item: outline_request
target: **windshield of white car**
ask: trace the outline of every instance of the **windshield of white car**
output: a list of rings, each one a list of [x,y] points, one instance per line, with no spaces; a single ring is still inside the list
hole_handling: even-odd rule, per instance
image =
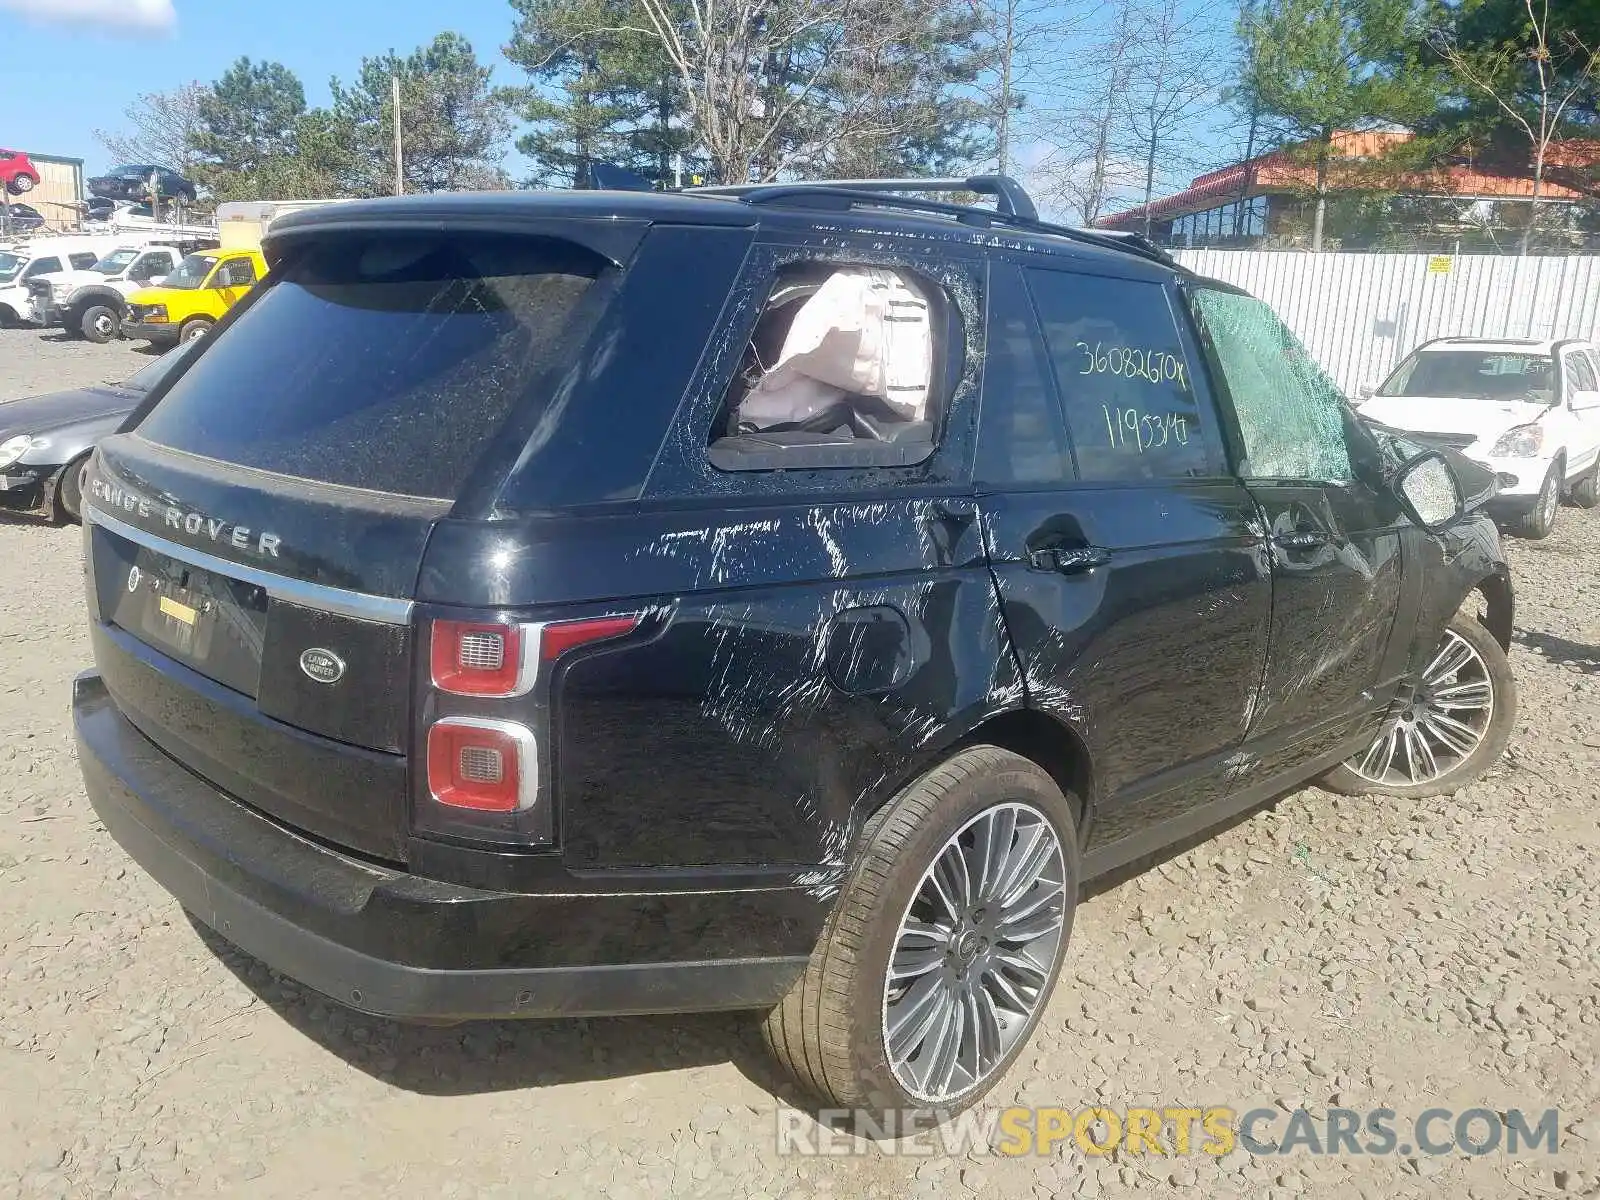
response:
[[[21,270],[29,259],[15,253],[0,253],[0,283],[6,283],[13,279]]]
[[[139,254],[138,249],[124,249],[115,251],[101,259],[90,269],[96,272],[108,275],[120,274]]]
[[[1381,397],[1439,397],[1495,401],[1523,401],[1553,405],[1557,398],[1553,361],[1550,355],[1520,352],[1463,350],[1445,350],[1414,353],[1377,391]]]

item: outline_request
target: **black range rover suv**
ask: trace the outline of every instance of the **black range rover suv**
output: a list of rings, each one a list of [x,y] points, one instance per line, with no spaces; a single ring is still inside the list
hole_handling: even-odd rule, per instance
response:
[[[1450,463],[1377,443],[1270,309],[1237,290],[1190,275],[1144,244],[1043,225],[1010,179],[943,184],[999,197],[982,211],[862,184],[773,186],[706,195],[510,194],[359,202],[284,218],[266,241],[272,275],[97,453],[86,490],[86,556],[96,664],[74,687],[79,752],[90,798],[112,836],[202,922],[274,967],[362,1011],[423,1020],[760,1008],[777,1057],[830,1104],[957,1109],[981,1096],[1025,1045],[1058,976],[1082,882],[1316,778],[1339,791],[1427,796],[1470,782],[1504,750],[1516,700],[1505,657],[1513,597],[1492,524],[1467,512]]]

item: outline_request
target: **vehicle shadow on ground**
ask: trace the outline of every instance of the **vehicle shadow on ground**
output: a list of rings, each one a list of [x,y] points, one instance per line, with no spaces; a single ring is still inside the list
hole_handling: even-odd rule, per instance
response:
[[[760,1035],[762,1013],[740,1011],[658,1016],[467,1022],[451,1026],[427,1026],[395,1021],[362,1013],[278,974],[186,913],[190,924],[211,953],[290,1027],[353,1067],[398,1088],[423,1095],[450,1096],[520,1090],[641,1075],[728,1063],[776,1101],[818,1117],[821,1105],[793,1083],[772,1058]],[[1085,900],[1100,895],[1253,818],[1275,799],[1095,880],[1082,890]]]
[[[358,1012],[274,972],[188,914],[188,920],[208,949],[258,997],[292,1028],[353,1067],[398,1088],[424,1095],[447,1096],[489,1093],[595,1081],[729,1063],[759,1087],[788,1104],[807,1106],[797,1088],[778,1071],[761,1041],[759,1013],[729,1012],[662,1016],[465,1022],[454,1026],[425,1026],[395,1021]]]
[[[1574,667],[1586,674],[1600,674],[1600,646],[1583,644],[1554,635],[1533,630],[1517,629],[1513,635],[1513,641],[1540,655],[1553,664]]]

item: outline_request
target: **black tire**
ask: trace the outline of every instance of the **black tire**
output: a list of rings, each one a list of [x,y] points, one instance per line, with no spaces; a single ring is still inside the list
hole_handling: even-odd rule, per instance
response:
[[[1563,466],[1559,461],[1552,464],[1534,501],[1528,511],[1518,516],[1510,525],[1510,529],[1516,536],[1529,540],[1541,540],[1548,537],[1553,530],[1559,505],[1563,475]]]
[[[0,328],[9,329],[20,327],[21,322],[17,313],[7,305],[0,305]]]
[[[1570,496],[1575,505],[1584,509],[1591,509],[1600,504],[1600,458],[1571,488]]]
[[[97,344],[106,344],[119,337],[121,332],[121,318],[118,312],[109,305],[96,301],[85,306],[78,315],[76,323],[78,330],[90,341]]]
[[[20,196],[30,193],[37,184],[37,180],[31,176],[24,174],[19,174],[9,183],[8,190],[11,194]]]
[[[1067,950],[1080,875],[1073,804],[1045,770],[1026,758],[990,745],[965,750],[911,784],[878,812],[864,828],[854,866],[807,967],[786,998],[767,1017],[763,1031],[773,1055],[796,1080],[826,1105],[883,1114],[931,1107],[900,1084],[890,1066],[884,1028],[886,974],[901,922],[932,863],[948,842],[980,814],[1013,803],[1024,803],[1044,816],[1059,840],[1064,868],[1064,913],[1054,962],[1032,1012],[1012,1047],[984,1077],[962,1094],[937,1102],[938,1111],[952,1114],[976,1102],[994,1086],[1025,1047],[1046,1008]]]
[[[209,333],[214,324],[210,319],[202,317],[195,317],[184,323],[180,330],[179,343],[187,343],[205,336]]]
[[[1517,688],[1505,651],[1472,612],[1463,609],[1447,626],[1447,633],[1455,633],[1476,651],[1492,684],[1490,712],[1486,729],[1476,749],[1447,772],[1434,779],[1414,784],[1379,783],[1361,774],[1346,763],[1334,768],[1319,782],[1328,790],[1348,795],[1390,795],[1408,798],[1424,798],[1448,794],[1477,780],[1497,762],[1504,753],[1515,724],[1517,709]]]
[[[82,505],[82,487],[90,456],[85,454],[64,467],[58,484],[55,507],[57,520],[63,523],[81,523]]]

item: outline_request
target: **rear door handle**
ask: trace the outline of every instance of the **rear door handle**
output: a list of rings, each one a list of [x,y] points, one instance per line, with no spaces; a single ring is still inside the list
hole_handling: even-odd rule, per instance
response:
[[[1330,540],[1327,534],[1315,531],[1293,531],[1276,535],[1274,539],[1276,544],[1286,549],[1297,550],[1312,550],[1328,545]]]
[[[1090,571],[1109,562],[1111,556],[1109,551],[1101,547],[1092,546],[1076,548],[1049,548],[1030,551],[1027,562],[1035,569],[1053,571],[1063,574],[1075,574]]]

